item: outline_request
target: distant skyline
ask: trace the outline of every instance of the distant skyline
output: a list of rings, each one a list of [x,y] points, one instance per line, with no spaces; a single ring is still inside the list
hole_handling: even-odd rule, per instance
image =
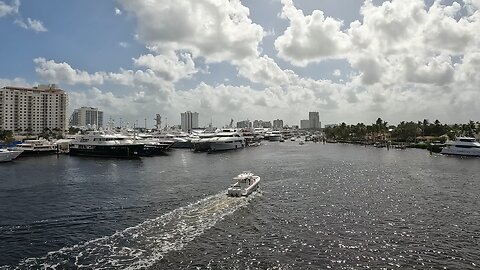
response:
[[[223,126],[231,121],[283,119],[285,125],[300,125],[300,119],[307,119],[309,112],[319,112],[319,120],[324,124],[341,123],[373,123],[379,117],[391,124],[397,124],[401,121],[439,120],[443,123],[462,123],[480,120],[480,0],[452,0],[368,0],[364,1],[306,0],[154,0],[146,1],[124,0],[40,1],[0,0],[0,26],[2,37],[0,44],[0,86],[29,86],[54,83],[69,93],[69,115],[76,107],[91,106],[104,111],[105,122],[111,117],[132,123],[147,118],[149,127],[153,127],[155,115],[159,114],[172,125],[180,125],[180,113],[187,111],[198,112],[200,127],[212,121],[215,126]]]

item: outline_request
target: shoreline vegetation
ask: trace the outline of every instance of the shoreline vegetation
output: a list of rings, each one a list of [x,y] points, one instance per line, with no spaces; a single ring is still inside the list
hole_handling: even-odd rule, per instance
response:
[[[341,124],[324,128],[325,138],[326,142],[335,142],[366,145],[373,145],[378,147],[407,148],[416,148],[425,149],[438,153],[445,144],[447,140],[453,140],[458,136],[475,137],[480,133],[480,122],[469,121],[469,123],[463,124],[454,124],[452,125],[442,124],[438,119],[431,123],[426,119],[416,122],[411,121],[409,122],[402,121],[397,126],[390,125],[379,117],[374,124],[368,125],[361,123],[354,125],[348,125],[343,122]]]

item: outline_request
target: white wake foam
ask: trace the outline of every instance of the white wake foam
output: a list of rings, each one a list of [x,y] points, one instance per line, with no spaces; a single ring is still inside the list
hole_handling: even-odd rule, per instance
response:
[[[248,204],[252,196],[248,198],[238,198],[226,197],[226,192],[210,196],[195,203],[180,208],[156,218],[148,220],[136,226],[117,232],[113,235],[100,238],[76,246],[63,248],[57,251],[50,252],[44,257],[27,259],[18,264],[14,269],[36,269],[40,268],[57,269],[62,269],[75,267],[79,268],[98,269],[107,268],[138,269],[151,266],[169,252],[175,250],[180,250],[191,241],[212,227],[220,220],[233,213],[240,208]]]

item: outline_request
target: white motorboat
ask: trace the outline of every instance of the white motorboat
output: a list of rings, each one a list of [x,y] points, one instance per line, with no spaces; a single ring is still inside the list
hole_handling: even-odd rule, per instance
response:
[[[480,143],[475,140],[475,138],[467,137],[458,137],[455,141],[451,141],[446,143],[446,147],[442,148],[441,154],[453,155],[470,156],[480,157]]]
[[[26,140],[20,144],[16,145],[15,150],[22,150],[21,156],[33,155],[54,154],[57,150],[57,146],[53,143],[45,139],[40,139],[36,140]]]
[[[18,157],[23,151],[24,150],[6,149],[0,149],[0,162],[6,162],[11,161]]]
[[[230,196],[234,197],[247,196],[257,189],[261,178],[260,177],[255,175],[249,171],[245,171],[232,179],[236,181],[235,185],[234,183],[229,189],[228,187],[227,195]]]

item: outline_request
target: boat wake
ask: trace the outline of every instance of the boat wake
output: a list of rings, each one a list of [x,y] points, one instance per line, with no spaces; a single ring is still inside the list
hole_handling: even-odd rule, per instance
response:
[[[96,269],[105,268],[138,269],[151,266],[165,255],[171,251],[180,250],[191,241],[212,227],[220,220],[248,204],[252,197],[244,198],[234,198],[226,196],[226,191],[219,194],[213,195],[192,204],[174,210],[157,218],[148,220],[136,226],[125,229],[114,234],[93,240],[71,247],[66,247],[54,252],[49,252],[46,256],[37,258],[28,258],[12,268],[3,269],[36,269],[40,268],[53,269],[79,268]]]

